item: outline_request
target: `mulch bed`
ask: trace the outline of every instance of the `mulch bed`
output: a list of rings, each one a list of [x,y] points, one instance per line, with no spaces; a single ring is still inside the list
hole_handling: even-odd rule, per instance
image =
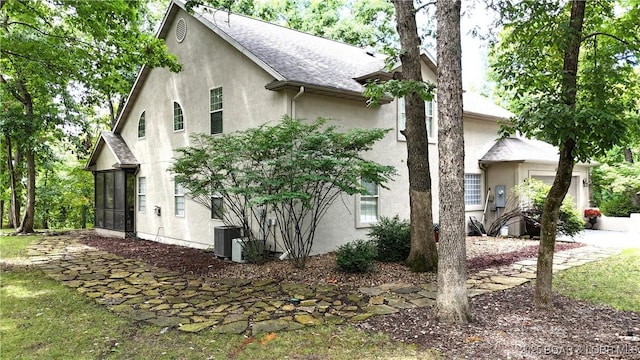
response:
[[[392,339],[442,351],[448,359],[586,359],[640,359],[640,313],[618,311],[557,295],[553,297],[554,309],[548,312],[536,310],[532,304],[533,288],[530,284],[503,291],[495,292],[472,298],[470,302],[474,319],[469,325],[451,325],[438,322],[431,308],[410,309],[395,314],[372,318],[358,326],[369,332],[386,332]]]
[[[262,265],[248,264],[238,264],[225,260],[219,259],[210,251],[137,239],[105,238],[90,233],[81,237],[81,242],[92,247],[124,257],[140,260],[154,266],[191,275],[206,276],[217,278],[240,278],[263,279],[321,284],[330,283],[349,288],[356,288],[362,286],[373,286],[388,282],[427,283],[435,281],[435,274],[426,273],[420,274],[413,273],[403,264],[375,262],[376,272],[364,274],[347,274],[336,269],[334,253],[310,257],[304,270],[295,269],[290,263],[274,260]],[[538,245],[524,246],[515,251],[493,254],[484,254],[467,260],[469,275],[487,268],[507,265],[517,261],[537,256]],[[556,251],[561,251],[582,246],[580,243],[556,243]]]

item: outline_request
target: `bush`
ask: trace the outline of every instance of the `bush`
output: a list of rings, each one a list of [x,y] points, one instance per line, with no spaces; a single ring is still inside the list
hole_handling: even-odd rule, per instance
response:
[[[378,223],[372,226],[368,235],[374,240],[377,248],[377,260],[385,262],[398,262],[405,261],[409,254],[411,245],[410,230],[410,225],[408,220],[400,220],[397,215],[392,218],[382,217]]]
[[[377,251],[375,243],[362,240],[357,240],[343,245],[338,248],[336,260],[338,266],[342,271],[355,273],[360,272],[367,272],[373,269],[373,261],[375,260]]]
[[[545,184],[541,181],[533,179],[529,179],[523,183],[514,187],[514,192],[524,199],[529,199],[528,203],[521,203],[521,212],[525,217],[525,221],[537,224],[541,223],[542,212],[546,198],[551,186]],[[558,232],[573,237],[584,229],[584,221],[582,216],[576,208],[575,202],[571,196],[567,195],[561,205],[559,212]]]
[[[604,215],[608,216],[619,217],[629,217],[631,213],[640,212],[640,208],[634,207],[632,203],[631,197],[624,194],[614,194],[601,202],[600,209]]]

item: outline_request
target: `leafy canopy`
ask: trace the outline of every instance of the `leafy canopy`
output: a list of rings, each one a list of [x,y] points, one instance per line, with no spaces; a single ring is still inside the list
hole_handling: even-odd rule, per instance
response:
[[[576,143],[573,155],[575,159],[583,161],[602,154],[608,149],[627,141],[640,121],[636,99],[640,82],[634,67],[638,65],[638,56],[640,52],[640,22],[640,1],[611,1],[588,2],[582,35],[577,84],[577,95],[575,108],[568,104],[562,94],[563,58],[569,39],[558,34],[567,34],[571,2],[552,0],[525,0],[517,2],[502,1],[498,3],[504,27],[498,43],[493,46],[490,56],[491,76],[497,83],[497,90],[500,96],[508,100],[510,110],[517,114],[509,123],[503,125],[502,131],[504,136],[518,131],[529,137],[535,137],[557,146],[568,139]]]

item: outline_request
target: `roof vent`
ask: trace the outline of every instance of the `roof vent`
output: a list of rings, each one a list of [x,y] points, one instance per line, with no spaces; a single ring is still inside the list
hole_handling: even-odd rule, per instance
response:
[[[187,31],[187,27],[184,18],[180,18],[177,22],[175,31],[176,39],[180,44],[184,39],[185,39]]]

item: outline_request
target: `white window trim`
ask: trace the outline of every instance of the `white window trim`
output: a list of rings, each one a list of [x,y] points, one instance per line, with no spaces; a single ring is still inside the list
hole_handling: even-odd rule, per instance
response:
[[[146,214],[147,204],[146,188],[147,189],[146,177],[138,177],[137,182],[136,191],[137,197],[136,195],[137,207],[137,211],[143,214]],[[140,200],[141,196],[144,196],[145,202],[145,206],[143,210],[140,209]],[[140,192],[140,180],[141,180],[144,179],[144,192]]]
[[[209,99],[209,127],[210,127],[209,131],[210,135],[219,135],[224,133],[224,97],[223,86],[215,86],[217,87],[210,88],[208,93]],[[211,124],[211,114],[215,113],[216,112],[221,112],[222,114],[222,131],[219,133],[212,133]],[[215,90],[217,89],[221,89],[223,97],[222,99],[221,108],[216,110],[211,110],[211,91]]]
[[[400,132],[406,128],[406,116],[404,96],[400,98],[397,98],[397,140],[399,141],[406,142],[406,137]],[[426,116],[425,120],[429,117],[431,118],[431,134],[428,138],[428,143],[436,143],[436,135],[435,137],[437,131],[435,117],[435,99],[430,101],[425,101],[425,115],[427,115],[426,110],[427,103],[430,102],[431,104],[431,114],[430,116]],[[402,116],[404,114],[405,124],[402,124]]]
[[[172,115],[173,113],[172,120],[173,132],[176,133],[181,132],[185,132],[186,123],[185,118],[184,111],[182,105],[177,101],[173,101],[172,106]],[[179,107],[181,111],[182,115],[182,129],[175,130],[175,105],[176,103]]]
[[[484,202],[485,198],[484,189],[484,178],[482,173],[474,172],[465,172],[464,175],[476,175],[479,177],[480,183],[480,189],[479,187],[480,195],[480,200],[479,204],[466,205],[466,199],[465,201],[465,211],[474,211],[483,210],[484,208]],[[465,190],[466,193],[466,189],[462,189]]]
[[[355,224],[356,228],[368,228],[374,225],[379,221],[380,217],[380,186],[376,184],[377,188],[377,195],[368,195],[356,194],[355,205]],[[362,197],[375,197],[377,201],[376,211],[376,220],[372,222],[361,222],[361,201]]]
[[[186,202],[185,191],[184,187],[174,182],[174,215],[177,217],[185,217],[186,213]],[[177,201],[178,197],[183,199],[183,212],[182,214],[178,214]]]

